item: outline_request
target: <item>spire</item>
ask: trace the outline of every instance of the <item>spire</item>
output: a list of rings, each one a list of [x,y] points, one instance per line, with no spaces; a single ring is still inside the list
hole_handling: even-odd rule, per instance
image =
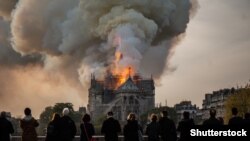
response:
[[[129,69],[129,78],[131,78],[131,67],[127,68]]]

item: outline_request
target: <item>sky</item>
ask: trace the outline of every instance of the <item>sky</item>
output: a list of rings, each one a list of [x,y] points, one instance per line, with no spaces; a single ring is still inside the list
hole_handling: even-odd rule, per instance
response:
[[[199,7],[189,21],[189,3],[185,0],[176,1],[172,0],[144,1],[139,0],[121,1],[98,1],[78,0],[74,1],[62,0],[46,0],[42,1],[26,0],[13,1],[0,0],[0,110],[10,111],[15,116],[21,116],[25,107],[31,107],[34,116],[39,117],[39,115],[46,106],[51,106],[59,102],[72,102],[76,111],[79,106],[86,106],[88,99],[88,87],[91,73],[98,72],[103,75],[109,68],[123,69],[130,65],[135,69],[139,69],[149,76],[153,74],[156,79],[156,102],[164,105],[173,106],[183,100],[189,100],[200,107],[205,94],[225,88],[229,88],[243,85],[250,81],[250,40],[250,0],[198,0]],[[118,53],[123,55],[117,59],[113,55]],[[125,10],[124,7],[131,8],[136,10]],[[180,33],[182,38],[175,39]]]
[[[193,105],[194,104],[200,107],[204,98],[206,93],[211,93],[214,91],[226,88],[241,86],[249,82],[250,78],[250,8],[250,0],[199,0],[199,8],[195,16],[191,19],[186,32],[186,36],[182,42],[176,46],[175,52],[171,60],[171,65],[177,68],[176,71],[164,76],[160,86],[156,88],[156,103],[161,103],[164,105],[172,106],[177,103],[184,100],[191,100]]]

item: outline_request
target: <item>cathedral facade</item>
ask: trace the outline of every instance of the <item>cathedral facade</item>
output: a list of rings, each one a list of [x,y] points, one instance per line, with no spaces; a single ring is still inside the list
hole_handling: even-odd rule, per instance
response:
[[[155,104],[155,91],[154,82],[152,78],[148,79],[143,79],[138,75],[130,76],[125,79],[118,75],[110,75],[112,74],[106,76],[104,80],[98,80],[93,76],[91,76],[91,84],[89,89],[89,93],[88,110],[93,120],[97,120],[99,118],[104,116],[107,112],[112,111],[115,118],[122,122],[126,121],[127,115],[131,112],[135,113],[138,118],[142,114],[154,108]],[[122,78],[124,79],[122,83],[120,83]]]

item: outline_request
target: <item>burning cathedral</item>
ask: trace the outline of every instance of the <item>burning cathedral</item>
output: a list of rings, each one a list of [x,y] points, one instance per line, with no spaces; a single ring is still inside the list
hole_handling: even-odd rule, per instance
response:
[[[120,121],[126,121],[127,115],[131,112],[135,113],[138,117],[142,114],[154,108],[155,102],[155,92],[154,81],[152,77],[147,79],[143,78],[137,74],[131,75],[130,73],[124,77],[124,75],[115,75],[109,72],[103,80],[97,80],[93,74],[91,77],[91,82],[89,90],[89,94],[88,109],[93,119],[95,120],[104,115],[109,111],[113,111],[114,117]]]

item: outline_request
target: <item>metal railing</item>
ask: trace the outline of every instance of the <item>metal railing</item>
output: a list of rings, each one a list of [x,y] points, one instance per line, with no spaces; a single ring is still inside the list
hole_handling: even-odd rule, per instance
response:
[[[92,137],[94,138],[98,141],[104,141],[104,136],[102,135],[96,135]],[[21,141],[21,136],[12,136],[11,139],[11,141]],[[45,136],[38,136],[38,141],[45,141]],[[123,141],[124,140],[124,136],[123,135],[119,135],[121,136],[118,136],[119,141]],[[80,136],[75,136],[74,141],[79,141],[80,140]],[[145,141],[147,141],[147,136],[143,136],[144,140]]]

